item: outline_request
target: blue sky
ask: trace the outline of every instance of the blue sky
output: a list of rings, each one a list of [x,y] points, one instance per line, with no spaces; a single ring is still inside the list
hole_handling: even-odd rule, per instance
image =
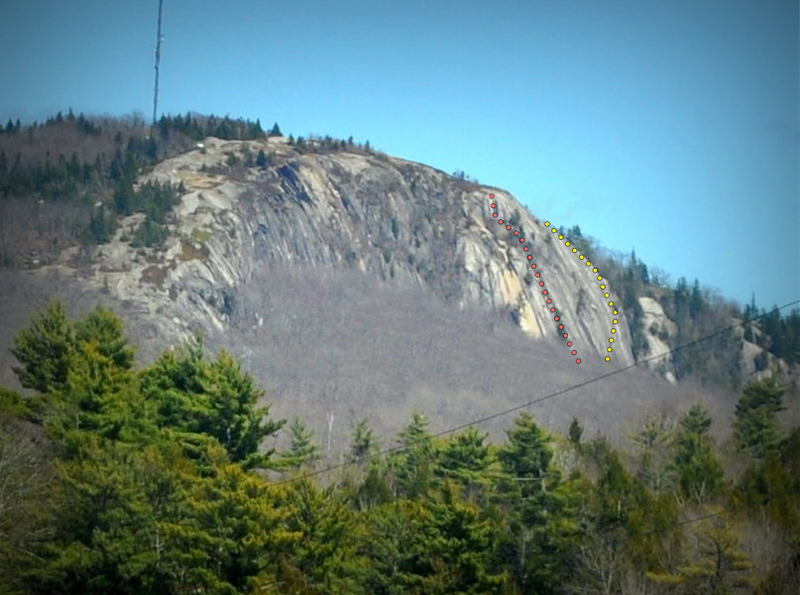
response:
[[[378,149],[451,172],[461,168],[484,183],[509,189],[538,216],[565,225],[577,224],[609,249],[627,253],[632,249],[650,266],[703,283],[742,303],[754,293],[760,307],[800,299],[799,93],[800,78],[798,5],[796,1],[543,2],[418,0],[256,1],[164,0],[160,113],[197,112],[256,118],[296,136],[314,133],[369,141]],[[0,119],[40,120],[68,107],[91,114],[151,113],[157,0],[126,2],[102,0],[14,0],[3,3],[4,36],[0,37]]]

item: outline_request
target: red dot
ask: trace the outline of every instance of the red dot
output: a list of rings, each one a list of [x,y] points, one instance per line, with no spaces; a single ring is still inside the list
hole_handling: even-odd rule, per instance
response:
[[[541,280],[539,283],[540,286],[543,286],[544,284]]]
[[[528,255],[528,260],[532,260],[532,255]],[[535,265],[532,266],[535,267]]]
[[[568,338],[568,337],[567,333],[564,333],[563,336],[564,338]]]
[[[572,346],[572,342],[571,341],[566,344],[570,347]]]
[[[576,358],[576,363],[579,364],[581,363],[581,359],[579,357],[577,360]]]
[[[555,316],[554,319],[555,321],[559,321],[560,319],[560,317],[559,316]],[[554,309],[552,309],[550,310],[554,312]]]
[[[524,249],[523,250],[527,252],[528,251],[528,247],[526,246],[522,248]]]
[[[491,206],[492,209],[497,208],[497,207],[496,203],[492,203]]]
[[[555,312],[555,308],[553,306],[550,310],[551,312]],[[557,318],[556,319],[557,321]]]
[[[521,237],[520,240],[521,244],[522,243],[526,240],[525,239]]]
[[[577,354],[576,350],[573,350],[572,353],[572,355],[576,355]]]
[[[517,230],[515,230],[514,233],[514,235],[518,236],[519,235],[519,231]]]
[[[511,228],[511,226],[510,225],[506,225],[507,230],[510,230]]]
[[[553,302],[552,301],[549,297],[547,300],[548,305],[549,304]]]
[[[540,277],[540,273],[538,271],[536,274],[535,272],[535,277],[538,277],[536,278]]]
[[[502,225],[504,222],[501,218],[499,221],[498,219],[498,224]]]
[[[559,330],[563,330],[564,326],[563,328],[563,325],[559,325],[558,328]]]
[[[548,291],[547,293],[547,290],[543,290],[543,295],[547,295]]]
[[[493,217],[496,218],[498,217],[498,214],[497,213],[493,213]]]
[[[489,196],[492,200],[494,198],[494,194],[490,194]]]
[[[534,268],[535,270],[536,266],[535,263],[533,266],[532,264],[532,268]]]

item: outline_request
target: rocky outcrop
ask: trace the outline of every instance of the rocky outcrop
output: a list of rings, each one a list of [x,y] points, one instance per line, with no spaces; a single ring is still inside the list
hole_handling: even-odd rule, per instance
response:
[[[257,320],[264,313],[243,311],[241,290],[258,276],[259,269],[277,264],[302,263],[322,269],[355,269],[385,280],[425,285],[455,307],[507,311],[528,335],[541,338],[568,331],[580,358],[605,358],[613,336],[613,363],[625,365],[633,362],[624,312],[617,326],[595,275],[580,258],[507,192],[458,180],[430,167],[379,154],[346,151],[301,153],[282,139],[263,141],[222,141],[208,137],[200,148],[160,163],[145,179],[184,184],[186,191],[174,213],[170,237],[161,249],[132,248],[127,241],[142,216],[129,217],[112,242],[98,248],[86,280],[149,316],[157,332],[180,339],[199,326],[223,331],[237,320]],[[523,235],[538,268],[533,272],[517,237],[493,220],[489,194],[494,194],[499,216],[512,220]],[[271,164],[262,168],[245,166],[262,149]],[[556,306],[566,329],[559,331],[549,308]],[[75,255],[66,251],[60,264],[67,267]]]
[[[662,375],[672,384],[676,382],[669,358],[670,350],[670,339],[674,339],[677,333],[677,326],[666,316],[660,303],[651,297],[640,297],[638,301],[642,310],[642,317],[641,322],[646,343],[646,351],[642,359],[647,360],[647,366]]]

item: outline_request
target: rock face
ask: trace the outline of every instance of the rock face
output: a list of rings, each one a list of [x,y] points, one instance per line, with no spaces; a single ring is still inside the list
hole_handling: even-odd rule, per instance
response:
[[[611,365],[630,365],[633,361],[623,312],[617,325],[607,299],[591,267],[569,248],[507,192],[461,181],[430,167],[382,155],[346,151],[301,153],[282,139],[263,141],[222,141],[208,137],[198,149],[160,163],[147,179],[184,185],[186,191],[176,209],[170,237],[162,249],[134,249],[126,242],[142,215],[130,217],[111,243],[97,248],[88,282],[148,315],[155,333],[178,338],[186,336],[197,326],[223,332],[242,320],[258,322],[265,314],[245,305],[243,290],[274,265],[306,265],[321,270],[355,270],[389,281],[428,287],[454,307],[507,312],[524,332],[533,337],[556,337],[566,331],[575,347],[562,346],[566,358],[574,348],[579,358],[599,360],[612,355]],[[227,163],[248,163],[262,149],[271,164],[262,168]],[[511,231],[492,217],[491,203],[496,201],[498,216],[514,223]],[[530,251],[526,254],[514,230],[520,230]],[[75,254],[66,253],[61,266]]]
[[[638,299],[643,312],[641,323],[645,333],[645,338],[647,345],[646,359],[648,367],[663,375],[670,382],[674,384],[676,382],[669,359],[670,347],[668,341],[671,337],[675,337],[677,332],[677,325],[666,316],[661,305],[655,299],[648,297],[642,297]]]
[[[675,413],[699,393],[683,383],[673,385],[637,368],[607,378],[604,373],[633,364],[626,311],[613,315],[614,287],[606,287],[585,259],[506,191],[466,182],[420,164],[355,149],[334,151],[288,145],[283,139],[229,142],[207,137],[196,149],[164,161],[143,179],[183,184],[184,190],[168,224],[170,235],[160,248],[134,248],[129,241],[144,215],[126,217],[112,241],[99,247],[65,249],[55,264],[31,270],[0,270],[5,319],[0,328],[0,384],[14,385],[10,347],[14,335],[51,296],[59,296],[76,316],[100,302],[120,313],[142,364],[196,332],[203,333],[210,351],[229,348],[266,391],[265,399],[278,419],[301,415],[326,448],[341,452],[347,445],[351,422],[366,416],[381,437],[399,431],[415,408],[429,415],[435,431],[491,416],[484,428],[500,440],[511,419],[496,414],[535,401],[534,413],[542,424],[565,432],[573,415],[583,422],[588,436],[597,431],[625,440],[623,428],[636,426],[647,413]],[[656,300],[642,300],[650,353],[665,353],[674,332]],[[702,400],[722,419],[732,415],[732,403],[703,392]]]

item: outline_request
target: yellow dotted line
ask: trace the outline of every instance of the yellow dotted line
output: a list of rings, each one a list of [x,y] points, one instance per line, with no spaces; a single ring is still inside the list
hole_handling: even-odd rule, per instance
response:
[[[610,295],[605,284],[602,276],[599,272],[597,267],[593,267],[591,271],[597,275],[597,279],[600,284],[600,289],[603,293],[604,298],[609,299]],[[610,332],[612,336],[608,339],[609,345],[606,352],[611,353],[613,349],[612,345],[615,341],[614,336],[617,332],[616,328],[612,326]],[[618,324],[618,311],[613,300],[609,300],[608,304],[612,309],[614,317],[613,321],[613,325]],[[558,234],[558,240],[565,241],[565,246],[570,247],[572,243],[567,239],[566,241],[563,234]],[[578,258],[585,261],[586,267],[592,267],[592,263],[581,253]],[[604,358],[606,362],[611,362],[611,356],[609,355]],[[554,226],[550,231],[555,235],[558,231]],[[578,249],[572,246],[572,252],[578,254]],[[544,227],[550,227],[550,222],[546,221]]]

